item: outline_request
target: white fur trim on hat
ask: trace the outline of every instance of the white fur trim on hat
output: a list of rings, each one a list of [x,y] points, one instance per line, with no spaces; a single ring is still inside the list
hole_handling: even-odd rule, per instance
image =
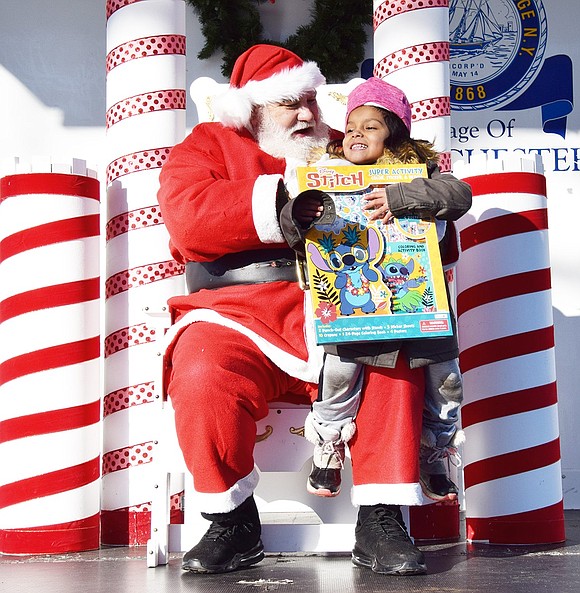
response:
[[[227,91],[213,98],[213,110],[217,120],[226,126],[238,129],[248,126],[254,106],[297,100],[306,92],[314,90],[319,86],[325,83],[325,79],[315,62],[306,62],[300,66],[280,71],[263,80],[251,80],[241,88],[229,87]]]

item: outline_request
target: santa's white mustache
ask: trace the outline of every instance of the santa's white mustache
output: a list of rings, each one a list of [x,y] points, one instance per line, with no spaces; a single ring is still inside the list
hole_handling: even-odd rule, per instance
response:
[[[315,126],[312,124],[304,123],[300,124],[300,123],[293,126],[293,127],[290,131],[290,133],[292,133],[309,129],[314,129]]]

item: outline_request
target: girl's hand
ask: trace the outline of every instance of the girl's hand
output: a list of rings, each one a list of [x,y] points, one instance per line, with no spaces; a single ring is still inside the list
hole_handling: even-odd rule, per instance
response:
[[[364,197],[365,201],[363,208],[370,220],[381,220],[384,224],[394,217],[389,208],[387,199],[386,188],[376,188]]]
[[[321,216],[324,210],[323,204],[321,199],[316,197],[307,197],[296,201],[293,208],[292,213],[293,218],[304,228],[308,228],[313,222],[313,221]]]

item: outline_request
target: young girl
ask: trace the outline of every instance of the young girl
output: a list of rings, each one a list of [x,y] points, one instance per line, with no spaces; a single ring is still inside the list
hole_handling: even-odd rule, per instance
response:
[[[455,458],[463,433],[457,430],[458,410],[462,400],[462,383],[459,367],[455,320],[452,315],[453,335],[449,337],[326,345],[324,363],[319,386],[319,396],[306,420],[305,437],[315,444],[312,469],[307,484],[308,491],[319,496],[335,496],[339,493],[345,446],[356,430],[354,421],[358,408],[363,377],[362,364],[394,368],[399,351],[406,355],[412,368],[425,366],[425,400],[420,458],[420,479],[424,494],[435,500],[455,500],[459,491],[447,475],[445,457]],[[444,262],[458,253],[454,226],[445,222],[459,219],[471,206],[471,187],[449,174],[442,174],[437,167],[438,155],[431,143],[410,138],[411,108],[403,91],[374,76],[356,87],[348,97],[344,140],[330,142],[325,153],[315,164],[351,165],[427,163],[429,177],[375,189],[365,196],[369,219],[387,222],[392,218],[410,216],[435,217],[441,253]],[[280,223],[289,245],[303,256],[305,233],[315,224],[327,223],[329,210],[332,218],[334,210],[331,198],[322,192],[306,191],[288,202],[281,211]]]

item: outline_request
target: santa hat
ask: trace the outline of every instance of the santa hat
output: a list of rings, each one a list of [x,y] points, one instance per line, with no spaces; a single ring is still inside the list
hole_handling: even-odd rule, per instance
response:
[[[306,62],[292,52],[284,48],[260,43],[250,48],[237,59],[234,65],[228,90],[214,98],[213,107],[216,117],[220,122],[229,127],[240,128],[248,126],[254,106],[297,100],[305,93],[313,90],[326,82],[315,62]]]
[[[368,105],[385,109],[397,115],[404,123],[410,132],[411,126],[411,108],[408,100],[403,91],[379,78],[374,77],[370,77],[351,91],[347,100],[347,108],[346,121],[347,123],[350,113],[356,108],[364,105]]]

